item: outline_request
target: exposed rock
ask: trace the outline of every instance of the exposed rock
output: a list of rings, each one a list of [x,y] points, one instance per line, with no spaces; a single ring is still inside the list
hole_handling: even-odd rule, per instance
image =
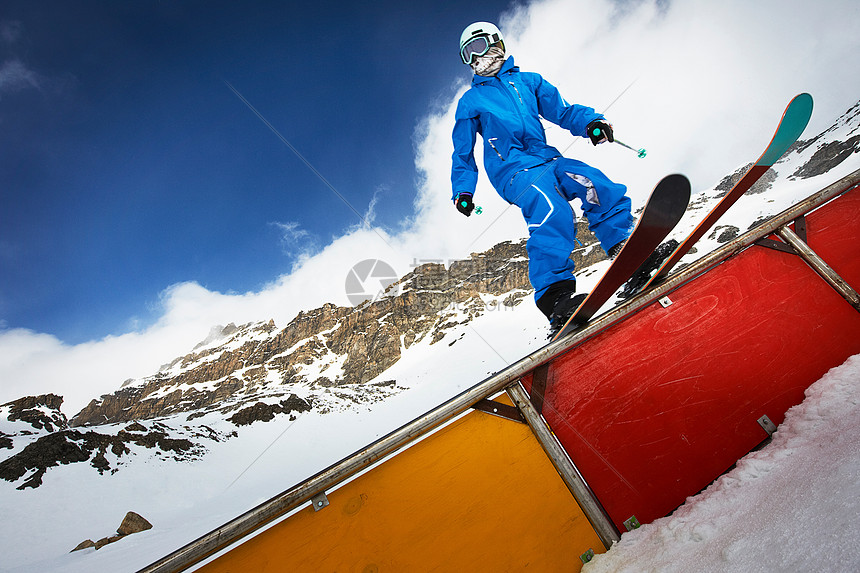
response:
[[[813,154],[809,161],[796,170],[791,176],[801,178],[801,179],[808,178],[824,173],[834,168],[850,157],[854,153],[860,152],[860,135],[857,135],[845,141],[836,141],[824,144]]]
[[[17,489],[36,488],[42,484],[42,478],[49,468],[68,464],[88,461],[100,474],[118,471],[108,460],[107,454],[120,458],[131,453],[128,445],[132,444],[170,454],[176,459],[194,459],[204,453],[206,449],[188,439],[178,439],[169,437],[165,431],[155,430],[142,435],[132,434],[122,431],[115,435],[104,434],[93,431],[84,432],[68,429],[43,436],[28,445],[21,451],[0,463],[0,478],[12,482],[19,480],[29,472],[31,473]]]
[[[123,536],[147,530],[152,528],[152,525],[144,518],[135,512],[130,511],[126,515],[117,531],[119,535]]]
[[[21,421],[26,422],[36,429],[51,432],[67,428],[68,424],[67,418],[60,410],[63,401],[63,397],[53,394],[47,394],[38,396],[29,396],[1,405],[0,409],[8,410],[7,418],[9,422]]]
[[[215,377],[230,365],[236,363],[228,356],[223,364],[217,364],[210,368],[203,368],[203,372],[190,371],[173,378],[157,376],[150,380],[143,386],[131,386],[109,395],[102,396],[100,400],[94,400],[72,419],[71,426],[77,427],[155,418],[179,412],[196,410],[220,403],[241,389],[243,385],[242,381],[231,377],[216,383],[214,389],[202,392],[193,388],[179,389],[164,393],[167,388],[204,381]]]
[[[106,545],[120,540],[123,536],[119,535],[116,535],[104,538],[103,538],[96,542],[94,546],[96,550],[97,550]]]
[[[283,400],[276,404],[267,404],[262,402],[258,402],[252,406],[244,408],[227,420],[238,426],[249,425],[256,421],[262,421],[267,422],[273,420],[276,414],[283,413],[290,414],[293,412],[303,412],[311,410],[311,404],[293,394],[287,400]],[[291,416],[290,420],[294,420],[296,416]]]
[[[147,428],[138,422],[135,422],[123,428],[123,431],[128,432],[143,432],[147,431]]]
[[[724,197],[754,164],[750,163],[734,172],[734,173],[723,178],[714,189],[719,192],[716,197]],[[776,170],[769,168],[744,194],[753,195],[762,193],[768,190],[777,176]]]
[[[718,243],[723,244],[736,238],[740,235],[740,231],[737,227],[730,225],[719,225],[714,227],[713,231],[709,234],[708,238],[712,239],[716,239]]]
[[[96,548],[96,543],[89,539],[86,539],[75,547],[71,552],[79,551],[84,549],[91,548]]]
[[[111,543],[114,543],[131,534],[151,529],[152,525],[144,518],[135,512],[128,512],[117,530],[117,534],[103,538],[95,542],[89,539],[82,542],[75,547],[71,552],[77,551],[92,547],[97,550]]]
[[[59,433],[49,434],[26,446],[22,451],[0,463],[0,478],[12,482],[21,478],[29,471],[33,472],[27,480],[16,489],[35,488],[42,484],[42,477],[49,467],[85,461],[89,459],[92,450],[86,452],[84,447],[67,439],[69,431],[64,431]],[[72,439],[84,439],[82,434],[75,432]]]

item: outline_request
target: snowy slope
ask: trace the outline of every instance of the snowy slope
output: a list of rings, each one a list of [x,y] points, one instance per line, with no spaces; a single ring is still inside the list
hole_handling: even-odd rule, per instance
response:
[[[85,462],[48,469],[39,488],[14,489],[20,484],[0,481],[2,557],[0,571],[135,571],[341,459],[547,343],[545,320],[528,298],[512,307],[500,303],[506,296],[480,294],[485,310],[477,316],[464,306],[446,310],[452,325],[434,345],[428,336],[403,349],[402,358],[369,383],[396,380],[396,387],[380,387],[381,400],[352,400],[334,395],[351,389],[332,389],[328,409],[276,415],[271,422],[237,426],[216,410],[179,413],[156,420],[178,438],[200,434],[205,427],[208,436],[198,440],[205,451],[179,459],[159,448],[132,447],[130,454],[107,456],[113,470],[99,474]],[[664,570],[664,563],[678,561],[698,548],[732,570],[744,570],[746,555],[772,543],[763,537],[753,537],[754,518],[735,509],[764,507],[777,528],[784,527],[799,554],[826,544],[830,553],[843,556],[841,534],[826,541],[808,533],[806,522],[843,527],[832,499],[858,498],[860,454],[848,446],[858,443],[857,405],[860,359],[856,358],[818,384],[798,413],[789,417],[771,447],[748,457],[737,469],[675,515],[626,535],[615,550],[589,567],[594,570]],[[823,175],[806,178],[794,175],[831,142],[847,142],[858,135],[857,106],[827,132],[774,166],[778,176],[766,192],[744,196],[724,217],[720,226],[732,225],[742,233],[764,217],[775,214],[860,167],[860,153],[853,152]],[[67,553],[82,540],[111,536],[127,511],[137,511],[155,526],[97,550]],[[800,480],[815,468],[802,467],[802,473],[791,463],[824,455],[829,460],[844,460],[817,478],[827,485],[814,494],[790,479]],[[718,183],[693,196],[692,208],[673,235],[681,237],[692,228],[719,196]],[[29,439],[18,424],[0,426],[0,432],[14,436],[10,449],[0,449],[4,457],[22,451]],[[225,341],[215,330],[184,368],[214,360],[206,352]],[[602,262],[580,271],[579,290],[589,290],[609,263]],[[328,354],[304,367],[311,377],[343,367]],[[706,237],[683,262],[689,262],[720,245],[724,229]],[[799,495],[773,500],[759,476],[784,475],[789,477],[772,478],[774,492],[796,487]],[[118,436],[127,423],[87,427],[108,436]],[[252,329],[235,344],[266,340],[259,330]],[[639,552],[655,556],[651,566],[631,565]],[[181,373],[181,360],[165,366],[162,374]],[[827,438],[828,424],[842,428],[839,440]],[[783,563],[781,541],[769,563]],[[763,535],[776,536],[776,530],[761,526]],[[857,564],[857,554],[847,550],[849,562]],[[858,509],[852,505],[843,515],[855,515]],[[281,380],[266,380],[275,389]],[[299,386],[286,390],[301,394]],[[693,182],[695,192],[703,182]],[[843,495],[826,497],[837,490]],[[143,423],[150,430],[155,422]]]
[[[44,549],[36,555],[29,547],[4,542],[5,556],[0,571],[51,571],[136,570],[317,472],[407,422],[545,342],[543,318],[531,305],[521,304],[511,309],[502,305],[472,323],[452,329],[448,336],[455,343],[430,345],[427,339],[416,345],[381,377],[396,379],[406,390],[379,403],[323,414],[315,411],[299,414],[294,422],[283,416],[270,423],[237,428],[214,413],[192,421],[223,433],[237,431],[239,438],[207,444],[208,454],[196,460],[177,463],[155,457],[136,460],[134,469],[124,467],[112,475],[99,476],[83,463],[47,471],[40,488],[18,491],[0,482],[0,498],[9,518],[0,521],[0,538],[6,540],[30,538]],[[111,534],[127,511],[134,510],[148,519],[155,527],[100,549],[67,553],[85,538],[96,539]],[[181,428],[187,421],[182,419],[160,421]],[[55,521],[51,515],[63,515]]]

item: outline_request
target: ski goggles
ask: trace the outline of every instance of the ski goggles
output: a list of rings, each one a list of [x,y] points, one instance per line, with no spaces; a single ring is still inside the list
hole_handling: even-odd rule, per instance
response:
[[[501,44],[501,39],[492,44],[488,35],[479,35],[469,40],[461,49],[461,59],[466,65],[471,64],[475,58],[485,55],[494,44]]]

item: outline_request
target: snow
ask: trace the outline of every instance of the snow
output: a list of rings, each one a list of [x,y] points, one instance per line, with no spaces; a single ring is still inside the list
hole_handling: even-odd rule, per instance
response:
[[[860,571],[860,519],[860,386],[860,354],[831,371],[807,389],[805,401],[790,409],[768,446],[743,458],[731,472],[721,477],[701,494],[691,498],[673,514],[624,534],[608,553],[598,556],[584,568],[584,573],[665,572],[713,571],[749,573],[783,571]]]

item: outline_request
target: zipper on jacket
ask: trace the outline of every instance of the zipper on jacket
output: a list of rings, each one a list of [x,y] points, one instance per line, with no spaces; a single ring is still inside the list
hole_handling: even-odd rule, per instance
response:
[[[524,102],[520,93],[514,82],[510,81],[508,83],[512,86],[516,93],[520,101],[520,103],[524,105]]]
[[[516,100],[513,94],[504,85],[504,80],[498,76],[495,77],[499,82],[498,87],[507,94],[517,111],[521,121],[522,131],[524,135],[526,132],[526,120],[522,108],[516,104]],[[508,80],[508,82],[515,90],[522,104],[524,105],[522,98],[514,82]]]
[[[505,161],[504,157],[502,155],[496,147],[493,142],[499,139],[497,138],[489,138],[487,141],[496,153],[500,159],[501,161]]]

